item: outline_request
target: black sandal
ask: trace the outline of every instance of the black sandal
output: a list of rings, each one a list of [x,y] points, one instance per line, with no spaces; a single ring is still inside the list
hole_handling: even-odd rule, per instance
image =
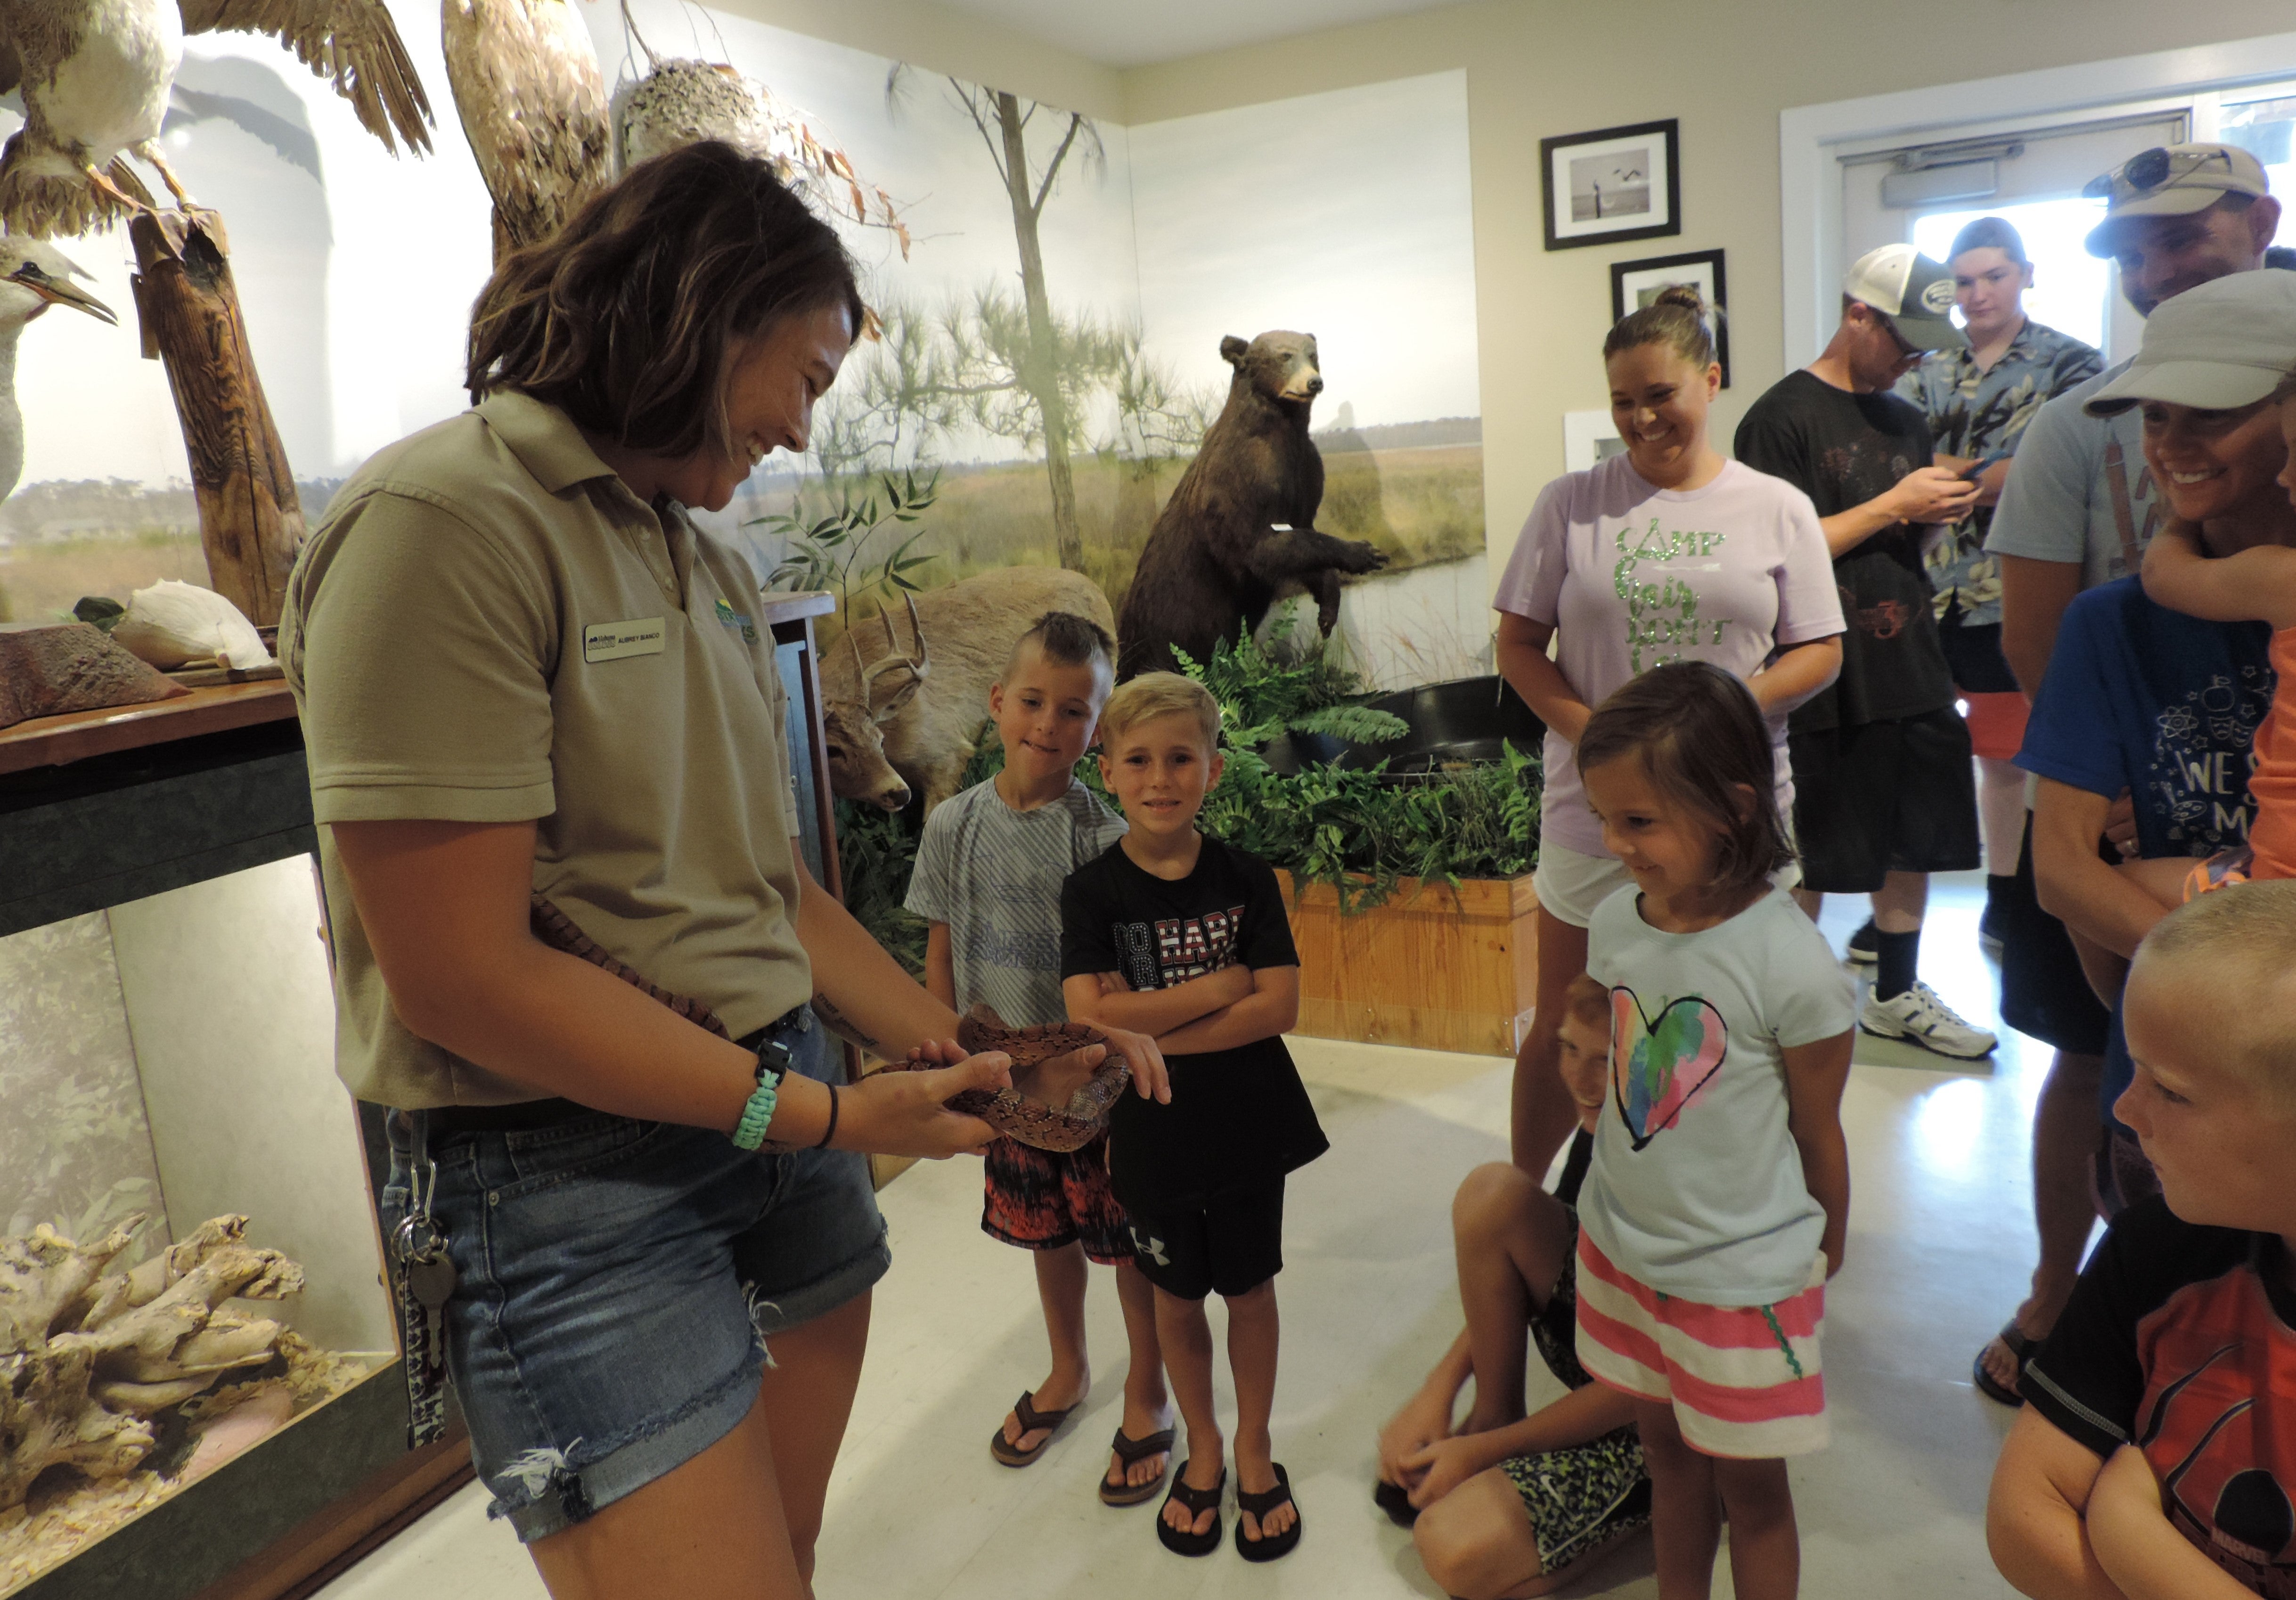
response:
[[[1292,1526],[1282,1534],[1259,1538],[1247,1538],[1240,1514],[1236,1527],[1235,1543],[1239,1554],[1247,1561],[1263,1563],[1281,1558],[1298,1545],[1303,1523],[1293,1501],[1285,1469],[1281,1463],[1273,1465],[1278,1485],[1273,1489],[1259,1493],[1238,1490],[1239,1512],[1248,1512],[1262,1522],[1273,1511],[1286,1504],[1293,1504],[1296,1514]]]
[[[1217,1549],[1222,1541],[1223,1530],[1219,1515],[1227,1473],[1224,1465],[1218,1482],[1210,1489],[1197,1489],[1185,1481],[1185,1463],[1179,1473],[1171,1474],[1171,1485],[1166,1499],[1166,1506],[1177,1501],[1191,1514],[1191,1522],[1208,1510],[1215,1514],[1210,1530],[1201,1534],[1174,1528],[1160,1512],[1157,1525],[1158,1538],[1166,1548],[1184,1556],[1202,1556]]]
[[[1032,1404],[1029,1391],[1024,1390],[1012,1409],[1021,1425],[1021,1437],[1043,1429],[1047,1435],[1034,1447],[1023,1451],[1005,1438],[1001,1422],[988,1445],[995,1458],[1006,1466],[1020,1467],[1032,1464],[1053,1441],[1060,1426],[1077,1409],[1077,1406],[1040,1413]]]
[[[1997,1381],[1986,1368],[1982,1347],[1972,1363],[1972,1372],[1976,1387],[1989,1399],[2012,1408],[2020,1407],[2026,1402],[2014,1386],[2005,1386]],[[2000,1331],[1998,1336],[2017,1360],[2020,1379],[2027,1361],[2044,1341],[2024,1335],[2013,1317]]]
[[[1419,1513],[1410,1503],[1409,1491],[1401,1485],[1382,1479],[1375,1481],[1374,1495],[1374,1504],[1398,1526],[1407,1530],[1413,1527]]]
[[[1119,1425],[1111,1446],[1127,1474],[1134,1464],[1150,1456],[1160,1453],[1168,1455],[1175,1439],[1174,1429],[1165,1428],[1136,1440],[1127,1435]],[[1099,1497],[1104,1505],[1119,1507],[1138,1505],[1154,1497],[1168,1473],[1168,1465],[1152,1479],[1138,1485],[1128,1482],[1111,1482],[1105,1470],[1100,1481]]]

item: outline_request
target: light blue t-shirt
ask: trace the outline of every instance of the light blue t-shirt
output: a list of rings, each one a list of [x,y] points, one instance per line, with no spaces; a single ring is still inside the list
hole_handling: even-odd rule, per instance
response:
[[[1799,1147],[1791,1135],[1784,1051],[1848,1032],[1856,1021],[1851,985],[1813,923],[1784,890],[1774,890],[1728,922],[1693,934],[1666,933],[1643,920],[1638,890],[1629,885],[1603,900],[1588,923],[1588,972],[1611,992],[1611,1097],[1596,1126],[1594,1161],[1580,1199],[1579,1221],[1605,1256],[1644,1285],[1687,1301],[1718,1306],[1773,1305],[1806,1289],[1824,1229],[1824,1211],[1805,1184]]]
[[[957,1011],[985,1002],[1012,1027],[1062,1022],[1067,1017],[1062,989],[1062,886],[1070,873],[1100,856],[1127,832],[1127,825],[1078,780],[1060,799],[1033,810],[1018,812],[1002,799],[992,779],[951,797],[927,817],[906,901],[906,909],[929,921],[948,924]]]
[[[2124,361],[2046,404],[2025,430],[1984,546],[1987,554],[2082,565],[2081,587],[2087,589],[2134,572],[2164,515],[2142,451],[2142,417],[2134,406],[2110,418],[2091,417],[2081,407],[2130,365]]]

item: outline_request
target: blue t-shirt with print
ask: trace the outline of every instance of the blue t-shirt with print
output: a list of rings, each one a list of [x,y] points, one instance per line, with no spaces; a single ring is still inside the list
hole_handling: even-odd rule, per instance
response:
[[[2141,857],[2203,856],[2244,842],[2254,809],[2248,791],[2251,742],[2275,693],[2267,624],[2207,622],[2161,606],[2145,597],[2138,578],[2129,576],[2077,595],[2064,615],[2016,764],[2032,773],[2103,796],[2131,793]]]

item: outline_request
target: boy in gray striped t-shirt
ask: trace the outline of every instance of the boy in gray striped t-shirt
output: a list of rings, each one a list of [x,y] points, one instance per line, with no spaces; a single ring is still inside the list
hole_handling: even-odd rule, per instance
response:
[[[1014,1027],[1066,1021],[1061,979],[1061,885],[1071,871],[1104,853],[1127,826],[1072,772],[1091,743],[1113,677],[1113,640],[1093,620],[1057,611],[1042,616],[1018,642],[988,703],[1005,755],[999,775],[945,801],[928,816],[905,904],[929,923],[926,986],[938,999],[961,1012],[983,1002]],[[1084,1317],[1088,1259],[1113,1266],[1130,1347],[1124,1414],[1099,1493],[1109,1505],[1134,1505],[1153,1497],[1164,1480],[1172,1438],[1151,1287],[1135,1266],[1127,1218],[1111,1193],[1105,1133],[1071,1153],[1047,1153],[1001,1137],[985,1151],[986,1195],[981,1226],[991,1236],[1031,1251],[1054,1358],[1047,1380],[1021,1396],[989,1442],[995,1458],[1012,1467],[1031,1464],[1090,1389]]]

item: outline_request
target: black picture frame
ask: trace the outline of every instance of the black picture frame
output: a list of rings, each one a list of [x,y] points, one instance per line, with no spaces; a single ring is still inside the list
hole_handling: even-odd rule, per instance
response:
[[[1680,234],[1681,229],[1678,119],[1667,119],[1541,139],[1540,158],[1546,250],[1554,250]],[[1664,177],[1660,183],[1646,156],[1641,170],[1647,179],[1638,202],[1608,218],[1602,215],[1604,201],[1599,184],[1594,187],[1595,217],[1578,217],[1574,209],[1586,201],[1570,177],[1557,185],[1558,165],[1573,162],[1592,162],[1598,158],[1632,149],[1636,140],[1664,164]],[[1568,216],[1558,210],[1558,203],[1574,210]]]
[[[1726,283],[1724,250],[1715,249],[1611,264],[1611,314],[1614,324],[1639,307],[1639,290],[1671,283],[1697,283],[1710,305],[1722,311],[1715,324],[1716,356],[1721,369],[1721,387],[1729,389],[1731,382]]]

